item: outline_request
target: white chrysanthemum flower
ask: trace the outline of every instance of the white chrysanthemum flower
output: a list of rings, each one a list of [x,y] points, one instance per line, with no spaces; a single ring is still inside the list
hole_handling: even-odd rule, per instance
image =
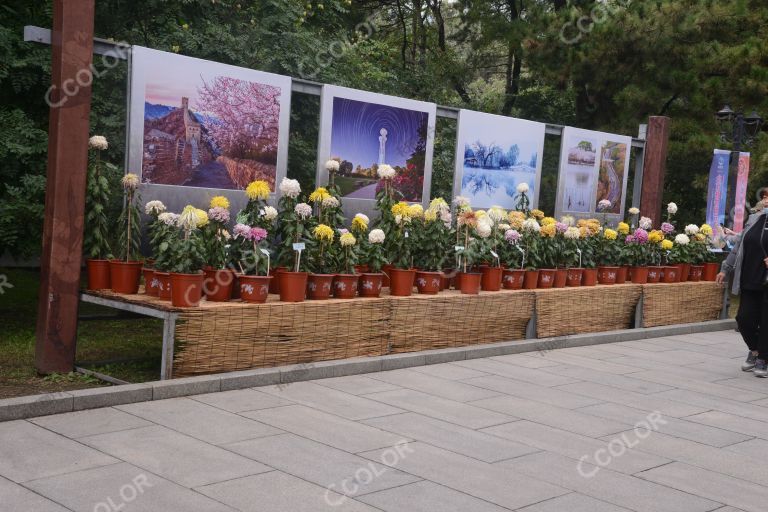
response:
[[[278,216],[278,212],[274,207],[270,206],[265,206],[267,207],[264,207],[261,213],[262,217],[269,221],[273,220]]]
[[[446,227],[450,227],[452,223],[452,215],[450,211],[444,211],[440,213],[440,218],[443,223]]]
[[[667,204],[667,211],[669,214],[673,214],[677,213],[678,209],[678,208],[676,204],[677,203],[671,202]]]
[[[523,182],[519,184],[518,184],[516,188],[517,192],[520,194],[527,193],[529,190],[529,186],[527,183]]]
[[[309,204],[305,203],[298,203],[294,209],[294,211],[300,219],[305,219],[309,218],[312,214],[312,208]]]
[[[379,229],[373,229],[368,236],[369,242],[373,244],[380,244],[384,242],[385,238],[385,234],[383,230]]]
[[[394,219],[396,224],[399,225],[401,224],[403,220],[403,216],[399,214],[397,214],[396,216],[395,214],[395,219]]]
[[[505,232],[510,229],[511,229],[511,226],[509,224],[505,223],[501,223],[499,224],[498,225],[498,229]]]
[[[354,246],[356,243],[356,238],[350,233],[349,232],[341,234],[340,238],[339,238],[341,246],[346,247]]]
[[[323,208],[329,208],[338,207],[340,204],[339,200],[336,197],[332,196],[328,196],[323,199],[322,204]]]
[[[196,208],[191,205],[187,205],[183,210],[179,217],[177,222],[180,227],[186,231],[191,231],[198,228],[199,219]]]
[[[490,218],[494,223],[498,223],[503,220],[507,219],[507,212],[502,208],[498,206],[493,206],[486,212]]]
[[[338,172],[340,165],[338,161],[336,160],[331,159],[327,161],[326,160],[325,166],[326,170],[333,173],[334,172]]]
[[[368,216],[362,213],[358,213],[354,216],[353,221],[354,219],[355,218],[359,218],[363,222],[368,225],[370,221]]]
[[[650,230],[652,227],[652,221],[650,218],[646,217],[641,217],[639,221],[639,227],[645,230]]]
[[[459,209],[463,209],[471,207],[470,206],[470,200],[467,198],[463,196],[456,196],[453,201],[454,205]]]
[[[279,186],[279,189],[282,195],[291,198],[295,199],[299,196],[301,192],[301,188],[299,182],[296,180],[285,178],[283,178]]]
[[[478,235],[482,238],[488,238],[492,231],[492,226],[489,218],[483,217],[478,220],[476,227],[476,231]]]
[[[573,240],[575,239],[579,239],[581,235],[580,231],[577,227],[571,226],[566,229],[566,230],[563,234],[565,238]]]
[[[178,226],[178,219],[179,215],[174,213],[165,212],[158,215],[158,220],[163,223],[169,226]]]
[[[157,200],[153,200],[145,203],[145,213],[148,215],[158,215],[166,211],[166,207],[161,201]]]
[[[576,221],[574,217],[570,215],[566,215],[561,218],[561,222],[567,226],[574,226]]]
[[[391,179],[395,176],[396,172],[394,168],[387,164],[380,164],[377,169],[377,173],[380,179]]]
[[[138,175],[131,173],[127,173],[129,174],[125,174],[121,180],[121,183],[125,190],[131,191],[135,190],[139,187],[140,181]]]
[[[540,230],[540,226],[538,222],[534,219],[530,218],[524,221],[522,227],[524,231],[534,232],[538,233]]]
[[[678,234],[675,238],[675,243],[679,245],[686,245],[690,243],[690,239],[687,235],[680,233],[682,234]]]
[[[628,213],[632,215],[637,215],[641,212],[640,211],[637,207],[631,207],[630,209],[629,207]]]
[[[686,226],[684,230],[687,235],[695,235],[699,233],[700,229],[697,225],[693,224],[690,224]]]
[[[108,144],[107,139],[103,136],[97,135],[93,135],[95,136],[90,137],[88,144],[89,144],[89,148],[99,150],[105,150],[108,148]]]
[[[599,211],[603,211],[609,209],[612,205],[610,201],[606,199],[602,199],[604,200],[599,201],[597,206],[597,210]]]

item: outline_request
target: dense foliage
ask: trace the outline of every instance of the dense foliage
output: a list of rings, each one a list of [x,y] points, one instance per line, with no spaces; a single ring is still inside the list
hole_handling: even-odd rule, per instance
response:
[[[98,0],[96,22],[97,36],[202,58],[329,83],[536,120],[634,135],[648,115],[669,115],[673,121],[665,194],[680,201],[681,210],[693,220],[703,216],[708,169],[713,147],[722,146],[711,115],[725,103],[768,116],[768,6],[757,0],[456,0],[262,0],[255,2],[228,0]],[[0,10],[0,252],[28,256],[39,251],[46,160],[48,109],[43,97],[49,84],[50,47],[22,42],[23,25],[51,26],[52,3],[6,0]],[[107,69],[98,57],[90,131],[107,136],[111,145],[104,158],[119,166],[123,165],[126,64]],[[315,169],[319,98],[295,93],[292,101],[289,175],[311,189]],[[455,121],[439,120],[436,132],[433,185],[433,195],[450,196],[455,141]],[[553,209],[559,140],[548,136],[543,160],[542,207]],[[768,150],[764,136],[754,145],[749,197],[765,182]],[[115,214],[121,208],[117,192],[109,213]]]

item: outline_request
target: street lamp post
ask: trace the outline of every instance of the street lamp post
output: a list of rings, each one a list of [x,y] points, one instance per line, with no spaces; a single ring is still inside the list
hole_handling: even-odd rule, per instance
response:
[[[738,172],[738,166],[739,154],[744,147],[749,147],[757,137],[763,124],[763,118],[753,109],[751,113],[746,115],[741,112],[733,111],[729,105],[725,105],[722,109],[715,114],[715,120],[720,130],[720,137],[723,142],[732,144],[732,153],[730,161],[728,181],[728,191],[726,203],[726,211],[729,217],[735,201],[735,182]]]

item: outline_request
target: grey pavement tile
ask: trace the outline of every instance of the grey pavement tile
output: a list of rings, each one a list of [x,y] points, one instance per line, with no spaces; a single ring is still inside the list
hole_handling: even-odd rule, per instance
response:
[[[316,382],[317,384],[355,395],[361,395],[370,393],[394,390],[400,387],[374,379],[369,376],[357,375],[348,376],[323,379]]]
[[[763,486],[725,475],[681,463],[675,463],[638,474],[642,478],[728,505],[734,506],[747,512],[765,512],[768,498],[768,490]]]
[[[571,354],[565,354],[558,350],[546,352],[544,357],[549,360],[573,366],[581,367],[606,373],[621,375],[631,373],[637,371],[637,367],[613,363],[605,360],[597,359]]]
[[[577,379],[561,376],[534,369],[522,367],[500,362],[498,360],[482,359],[476,359],[456,362],[451,364],[457,365],[487,373],[494,374],[538,385],[552,387],[576,382]]]
[[[745,460],[768,460],[768,441],[757,438],[753,438],[740,443],[737,443],[726,447],[726,450],[741,454]]]
[[[221,444],[280,433],[281,431],[260,423],[188,398],[177,398],[166,400],[117,406],[121,410],[182,433],[213,444]]]
[[[58,502],[75,512],[100,512],[104,511],[151,512],[235,512],[235,510],[179,485],[126,463],[121,463],[100,468],[92,469],[33,481],[26,484],[33,490]]]
[[[0,477],[0,509],[8,511],[41,512],[66,512],[69,510],[46,498],[39,495],[20,485]]]
[[[647,339],[639,340],[621,343],[621,346],[631,348],[643,350],[647,351],[658,352],[668,351],[674,349],[667,347],[663,346],[650,342],[653,340]]]
[[[751,372],[742,372],[736,373],[736,365],[734,365],[734,371],[731,377],[715,381],[717,384],[760,393],[768,393],[768,382],[761,378],[755,378]]]
[[[567,376],[584,381],[597,383],[629,391],[645,394],[655,393],[675,388],[664,385],[633,378],[627,375],[619,375],[597,371],[581,367],[571,366],[564,364],[556,367],[546,368],[545,371]],[[557,387],[558,390],[567,389],[567,386]]]
[[[760,406],[764,407],[768,407],[768,398],[764,399],[757,400],[750,402],[751,404]]]
[[[684,389],[676,389],[659,393],[656,396],[697,406],[707,409],[712,409],[755,420],[768,422],[768,409],[752,403],[741,402]]]
[[[601,401],[568,392],[562,389],[540,386],[495,375],[468,379],[462,382],[476,386],[492,390],[503,394],[515,396],[565,408],[572,409],[599,403]]]
[[[0,422],[0,475],[16,483],[117,463],[116,459],[72,440],[26,421]]]
[[[620,356],[635,358],[645,361],[655,361],[664,364],[676,365],[681,362],[692,363],[698,363],[721,359],[705,354],[684,351],[680,348],[667,345],[670,350],[659,352],[654,352],[625,346],[621,343],[609,344],[602,346],[602,350],[609,352],[613,352]],[[656,341],[649,338],[648,342],[654,343]]]
[[[153,425],[150,422],[116,409],[109,407],[41,417],[28,420],[40,426],[70,438],[75,438]]]
[[[294,405],[285,407],[249,412],[244,415],[288,432],[353,453],[391,446],[404,438],[370,426],[301,405]]]
[[[740,433],[747,435],[764,439],[768,439],[768,423],[738,416],[719,411],[711,411],[687,417],[688,420],[699,423]]]
[[[641,369],[650,370],[654,370],[667,371],[671,372],[676,370],[679,366],[674,361],[666,362],[662,362],[653,360],[645,359],[639,357],[616,354],[618,357],[607,359],[607,361],[613,362],[619,364],[631,365],[637,367],[639,372]]]
[[[487,462],[494,462],[535,452],[537,448],[511,440],[503,439],[481,432],[432,418],[413,413],[404,414],[366,420],[365,423],[387,431],[396,433],[403,437],[418,440],[451,451]]]
[[[632,427],[628,424],[607,420],[573,410],[558,407],[517,397],[505,396],[503,397],[491,398],[473,402],[473,405],[512,416],[583,435],[590,437],[598,437],[626,430]]]
[[[592,382],[581,382],[564,387],[567,391],[612,403],[625,404],[632,404],[633,407],[651,411],[658,411],[665,416],[682,417],[702,412],[707,409],[662,398],[657,394],[644,394],[623,390]],[[641,417],[634,421],[640,421]]]
[[[547,360],[544,356],[545,352],[530,352],[532,353],[516,354],[512,354],[500,356],[496,356],[489,358],[492,360],[523,367],[530,368],[539,368],[558,365],[560,363]],[[570,349],[560,349],[563,350],[572,350]]]
[[[396,407],[473,429],[481,428],[511,421],[516,418],[464,403],[437,397],[417,391],[408,389],[365,395],[368,397]]]
[[[546,451],[560,454],[577,461],[583,458],[590,460],[598,450],[608,449],[606,441],[595,439],[539,424],[526,421],[520,421],[485,429],[481,431],[496,436],[517,441]],[[631,474],[667,463],[669,459],[651,454],[632,451],[627,453],[623,456],[612,461],[611,468],[620,472]]]
[[[360,500],[386,512],[506,512],[510,509],[499,507],[486,501],[481,500],[447,487],[428,481],[421,481],[396,488],[369,494],[358,498]]]
[[[113,456],[187,487],[194,487],[259,473],[269,471],[268,467],[220,448],[160,426],[153,426],[81,438],[80,441]]]
[[[416,371],[437,377],[449,380],[460,380],[487,375],[489,373],[462,367],[451,363],[445,364],[438,364],[415,367],[411,368]]]
[[[290,401],[277,398],[273,396],[259,391],[255,389],[242,389],[192,396],[189,398],[226,411],[236,413],[290,405],[294,403]]]
[[[659,422],[658,431],[665,434],[716,447],[721,447],[744,441],[750,437],[730,431],[708,426],[678,418],[668,416],[662,418],[664,423]],[[608,419],[627,422],[636,422],[640,414],[649,414],[654,411],[646,410],[642,411],[636,408],[612,403],[604,403],[579,409],[581,411]]]
[[[252,459],[340,494],[355,496],[416,482],[419,478],[382,464],[314,441],[291,434],[284,434],[278,436],[235,443],[227,445],[227,449]],[[404,445],[394,445],[381,451],[388,453],[384,460],[397,460],[399,457],[397,449]]]
[[[418,391],[446,399],[464,402],[497,396],[499,393],[485,389],[472,386],[459,381],[443,379],[407,369],[396,370],[371,374],[372,378],[397,386]]]
[[[259,389],[276,397],[293,401],[298,403],[352,420],[358,420],[404,412],[400,409],[361,397],[340,391],[311,382],[298,382],[279,386],[268,386]]]
[[[638,512],[708,512],[718,507],[719,503],[632,476],[613,471],[609,468],[601,468],[585,463],[579,466],[577,462],[558,454],[547,452],[541,452],[498,463],[496,465],[507,467],[534,478],[567,488],[590,497]]]
[[[629,509],[621,507],[583,495],[576,493],[573,493],[562,496],[520,509],[518,512],[630,512]]]
[[[216,500],[231,506],[242,512],[316,512],[323,511],[356,512],[375,512],[375,509],[348,497],[329,491],[325,488],[279,471],[270,472],[197,488],[197,491]]]
[[[396,461],[395,467],[409,473],[506,508],[515,509],[567,493],[565,489],[492,464],[488,464],[423,443],[416,442],[408,445],[411,451]],[[370,459],[378,461],[386,458],[381,449],[363,454]]]

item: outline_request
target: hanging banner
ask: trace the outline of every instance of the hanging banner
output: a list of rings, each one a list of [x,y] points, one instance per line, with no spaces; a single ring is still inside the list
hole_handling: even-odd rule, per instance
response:
[[[710,171],[709,183],[707,201],[707,205],[706,222],[711,226],[722,226],[725,222],[727,192],[728,174],[730,159],[730,151],[725,150],[715,149]]]
[[[735,207],[733,231],[739,234],[742,230],[746,215],[746,195],[749,172],[750,157],[750,153],[746,152],[740,152],[738,162],[738,170],[735,191]]]

